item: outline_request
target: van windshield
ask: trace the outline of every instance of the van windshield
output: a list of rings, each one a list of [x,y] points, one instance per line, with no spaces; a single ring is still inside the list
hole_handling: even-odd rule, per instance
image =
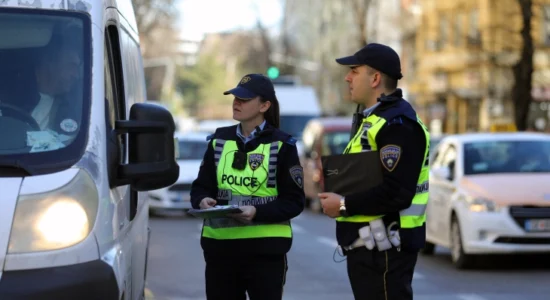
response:
[[[51,166],[61,169],[71,166],[80,158],[85,148],[90,107],[90,21],[88,15],[76,12],[4,8],[0,8],[0,172],[0,176],[5,175],[3,171],[7,168],[25,168],[31,175],[55,171]]]

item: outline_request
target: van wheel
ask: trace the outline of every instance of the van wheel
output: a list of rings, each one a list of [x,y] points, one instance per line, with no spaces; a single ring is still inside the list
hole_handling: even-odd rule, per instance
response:
[[[457,269],[467,269],[472,267],[474,262],[474,257],[471,255],[465,254],[463,247],[463,243],[461,235],[460,225],[456,216],[453,216],[451,224],[451,257],[453,263]]]
[[[433,255],[435,251],[435,244],[431,243],[427,241],[425,243],[424,249],[423,247],[420,251],[421,254],[426,255]]]

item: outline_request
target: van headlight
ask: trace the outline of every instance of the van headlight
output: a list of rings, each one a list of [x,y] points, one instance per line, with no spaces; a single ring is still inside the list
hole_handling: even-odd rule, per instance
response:
[[[73,179],[66,185],[58,189],[44,193],[19,196],[16,208],[9,242],[8,253],[21,253],[54,250],[68,247],[79,243],[89,235],[94,225],[98,208],[98,193],[93,180],[82,168]]]

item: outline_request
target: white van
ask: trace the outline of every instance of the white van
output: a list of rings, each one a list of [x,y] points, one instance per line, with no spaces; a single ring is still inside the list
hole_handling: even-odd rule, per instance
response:
[[[0,299],[143,299],[149,238],[148,219],[148,205],[142,192],[170,185],[177,180],[179,172],[175,159],[174,120],[167,110],[159,106],[145,103],[145,85],[138,33],[131,0],[88,1],[64,0],[17,1],[0,1]]]
[[[302,155],[303,150],[302,135],[306,125],[311,120],[321,116],[322,112],[320,104],[313,87],[309,86],[275,85],[275,90],[280,106],[280,129],[297,139],[298,154]]]

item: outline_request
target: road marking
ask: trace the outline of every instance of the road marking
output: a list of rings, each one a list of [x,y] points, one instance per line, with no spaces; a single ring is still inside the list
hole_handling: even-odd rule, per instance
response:
[[[487,300],[487,299],[479,295],[475,294],[458,294],[457,297],[462,300]]]
[[[329,238],[320,236],[315,239],[320,243],[327,245],[331,247],[337,247],[338,245],[336,241],[336,240]]]
[[[307,231],[304,228],[298,225],[293,223],[292,226],[292,228],[293,232],[298,233],[304,233]]]

